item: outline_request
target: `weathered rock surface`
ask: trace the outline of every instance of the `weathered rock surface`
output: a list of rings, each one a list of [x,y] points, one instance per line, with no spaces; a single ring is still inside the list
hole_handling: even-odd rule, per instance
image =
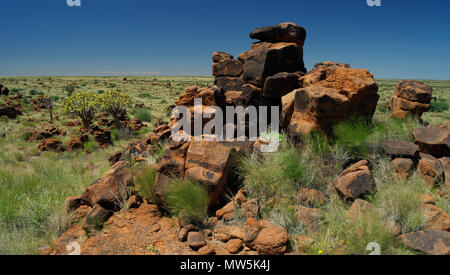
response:
[[[429,111],[431,106],[432,93],[433,91],[432,87],[420,82],[411,80],[403,80],[397,84],[395,89],[394,94],[390,102],[389,107],[391,111],[391,115],[396,118],[403,119],[409,115],[411,115],[420,119],[423,113]]]
[[[39,149],[42,151],[52,151],[60,153],[65,151],[65,149],[61,141],[51,138],[47,138],[49,139],[42,140],[39,145]]]
[[[446,123],[436,125],[432,125],[428,127],[419,127],[414,130],[413,134],[416,142],[419,146],[422,153],[426,153],[438,158],[445,157],[450,157],[450,122],[444,122]]]
[[[354,201],[355,199],[362,198],[366,195],[374,191],[375,185],[374,178],[369,170],[363,170],[355,172],[349,173],[343,176],[338,177],[333,183],[334,186],[340,195],[346,200]]]
[[[425,228],[425,229],[432,230],[437,230],[450,231],[450,215],[440,208],[434,205],[430,204],[426,204],[422,206],[422,208],[426,219]]]
[[[288,234],[285,228],[273,225],[272,226],[266,227],[261,230],[254,242],[254,246],[257,252],[261,255],[283,255],[286,251],[286,247],[288,239]]]
[[[263,96],[271,98],[280,98],[300,87],[299,86],[299,82],[298,80],[300,73],[290,73],[282,72],[276,74],[272,76],[267,77],[264,84],[263,92]]]
[[[409,177],[411,176],[414,171],[414,164],[412,160],[408,158],[397,158],[392,161],[391,164],[392,169],[395,176],[400,179],[405,180]]]
[[[241,61],[232,59],[229,59],[213,63],[212,69],[213,73],[214,76],[218,77],[222,76],[239,77],[243,72],[243,64]]]
[[[240,59],[244,62],[244,71],[242,76],[245,81],[258,87],[262,88],[266,78],[281,72],[306,72],[303,61],[303,50],[301,46],[295,43],[282,42],[278,43],[273,43],[261,42],[252,45],[251,50],[240,55]]]
[[[113,210],[117,209],[118,199],[123,199],[126,201],[128,198],[128,193],[123,191],[125,188],[130,187],[133,183],[133,174],[128,170],[123,162],[118,162],[106,173],[99,179],[90,185],[84,192],[81,197],[85,203],[91,206],[98,204],[104,208],[109,210]]]
[[[401,158],[403,157],[408,158],[414,158],[418,157],[419,150],[419,146],[415,144],[410,142],[400,141],[395,141],[387,140],[383,142],[383,147],[386,154],[396,158]]]
[[[402,236],[405,244],[411,248],[430,255],[448,255],[450,252],[450,232],[446,231],[427,230],[425,231],[419,231],[407,234]]]
[[[419,162],[418,167],[422,177],[425,181],[426,182],[430,184],[438,184],[443,178],[444,174],[444,170],[442,164],[439,160],[432,157],[423,157]]]
[[[330,133],[334,125],[352,116],[361,117],[365,117],[371,119],[378,103],[379,96],[377,92],[378,87],[368,70],[347,68],[347,67],[336,66],[335,70],[326,74],[326,78],[317,82],[313,82],[307,87],[296,90],[294,106],[294,110],[288,130],[290,135],[294,136],[311,133],[313,131],[320,130],[327,133]]]
[[[273,26],[263,27],[255,29],[254,31],[250,33],[250,38],[260,40],[266,42],[293,42],[298,44],[303,45],[306,38],[306,33],[305,29],[293,23],[287,22],[288,23],[283,23]]]
[[[315,189],[307,188],[300,188],[297,194],[297,195],[299,202],[305,205],[313,206],[318,205],[325,203],[326,198],[324,194],[320,191]]]
[[[84,143],[86,143],[88,141],[89,137],[88,135],[79,135],[75,137],[67,143],[67,151],[73,151],[81,149],[85,148],[84,147]]]

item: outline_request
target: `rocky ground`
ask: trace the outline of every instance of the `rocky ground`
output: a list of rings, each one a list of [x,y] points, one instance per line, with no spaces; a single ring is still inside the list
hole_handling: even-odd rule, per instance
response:
[[[271,255],[294,254],[367,254],[366,248],[369,243],[379,243],[384,254],[448,254],[450,245],[449,187],[450,129],[446,88],[442,82],[394,81],[376,81],[368,70],[351,68],[348,64],[321,61],[308,73],[303,62],[303,48],[307,31],[291,22],[257,29],[250,34],[250,38],[260,40],[236,58],[224,52],[213,52],[214,83],[207,78],[187,80],[183,82],[132,78],[115,79],[108,84],[107,79],[88,79],[77,88],[89,90],[107,86],[129,93],[136,99],[135,106],[121,122],[128,134],[115,132],[111,119],[100,113],[96,118],[96,125],[87,132],[79,132],[79,121],[58,113],[54,123],[44,128],[48,106],[34,90],[26,97],[17,86],[27,82],[20,79],[0,79],[11,91],[1,86],[3,104],[0,113],[7,128],[0,142],[2,149],[18,151],[18,146],[34,147],[34,154],[21,153],[17,161],[3,166],[4,184],[1,213],[2,241],[14,239],[9,231],[25,224],[31,228],[26,235],[46,237],[50,242],[39,240],[40,254],[70,254],[71,243],[79,243],[82,254],[250,254]],[[193,112],[194,98],[202,98],[202,110],[208,110],[208,106],[219,106],[223,111],[228,106],[280,106],[281,148],[275,153],[260,153],[259,149],[269,140],[219,142],[187,140],[173,141],[170,131],[177,120],[168,115],[175,105],[188,107]],[[11,171],[17,171],[17,162],[27,169],[32,157],[40,161],[48,156],[74,167],[75,160],[85,162],[75,178],[41,178],[52,186],[82,182],[74,189],[52,191],[59,194],[39,201],[32,194],[53,193],[36,183],[16,189]],[[54,223],[61,225],[47,236],[41,232],[48,229],[54,209],[63,210]],[[48,78],[49,84],[40,78],[32,84],[50,89],[66,80]],[[32,163],[31,178],[39,178],[40,168]],[[18,196],[27,196],[27,204],[12,205]],[[141,111],[151,109],[150,120]],[[20,135],[24,137],[20,143],[12,141]],[[229,125],[233,132],[237,138],[236,125]],[[10,243],[5,251],[10,252],[15,245]],[[57,206],[41,207],[55,201]],[[152,94],[144,91],[151,84]],[[79,177],[89,172],[90,178]]]

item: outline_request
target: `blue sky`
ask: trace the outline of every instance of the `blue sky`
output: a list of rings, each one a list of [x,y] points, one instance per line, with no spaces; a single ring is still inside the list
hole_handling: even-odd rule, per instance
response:
[[[248,50],[252,42],[248,35],[254,28],[284,22],[294,22],[306,28],[308,35],[304,50],[306,67],[310,69],[316,63],[322,61],[333,61],[349,63],[355,68],[367,68],[379,78],[450,79],[450,0],[381,0],[382,7],[368,7],[365,0],[351,0],[233,1],[198,1],[105,0],[82,0],[82,7],[68,7],[65,0],[0,0],[0,75],[97,75],[120,74],[130,75],[137,72],[144,74],[158,73],[164,75],[211,75],[211,53],[216,50],[225,51],[237,56],[241,52]]]

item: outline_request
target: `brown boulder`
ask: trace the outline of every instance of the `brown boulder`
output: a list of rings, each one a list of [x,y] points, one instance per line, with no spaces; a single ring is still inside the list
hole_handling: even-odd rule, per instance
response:
[[[177,237],[180,242],[185,242],[187,239],[188,233],[196,230],[196,227],[194,225],[190,224],[181,228],[178,232],[178,233]]]
[[[31,134],[28,139],[29,141],[42,140],[55,136],[64,136],[66,135],[66,131],[59,129],[55,127],[49,127],[43,130],[38,130],[31,132]]]
[[[450,231],[450,215],[437,206],[430,204],[426,204],[422,206],[422,208],[426,219],[425,228],[425,229],[432,230],[437,230]]]
[[[406,180],[407,178],[411,176],[414,171],[414,164],[412,160],[408,158],[396,158],[398,159],[394,159],[391,163],[391,165],[394,175],[399,179]]]
[[[95,126],[91,131],[91,133],[94,137],[100,148],[105,148],[113,144],[111,137],[111,131],[108,129],[100,129],[99,127]]]
[[[372,211],[376,209],[375,208],[373,205],[366,201],[364,200],[358,199],[354,201],[349,209],[346,213],[349,218],[356,219],[359,217]]]
[[[429,111],[431,106],[430,102],[431,103],[433,88],[423,83],[417,81],[407,80],[403,80],[397,84],[395,89],[394,94],[390,102],[389,107],[391,111],[391,115],[396,118],[403,119],[409,115],[411,115],[420,119],[423,113]]]
[[[224,188],[227,181],[228,171],[230,167],[231,155],[232,148],[223,145],[218,142],[212,141],[193,141],[189,147],[186,157],[185,168],[186,177],[196,180],[207,186],[209,193],[211,204],[213,206],[219,204],[224,194]],[[214,151],[214,155],[210,153]]]
[[[104,208],[101,205],[97,204],[95,204],[90,213],[87,216],[84,223],[83,228],[85,231],[89,233],[94,230],[98,230],[102,228],[104,222],[105,222],[112,216],[113,212],[109,210]]]
[[[410,80],[403,80],[397,84],[394,91],[394,95],[401,98],[411,101],[419,102],[424,103],[430,103],[432,99],[433,88],[432,87],[421,82]]]
[[[212,54],[213,63],[214,62],[219,62],[227,60],[231,60],[235,58],[230,54],[222,52],[217,51]]]
[[[118,199],[122,199],[126,201],[128,198],[128,192],[124,192],[126,188],[130,187],[133,183],[133,175],[126,167],[125,163],[121,162],[118,162],[107,172],[99,179],[90,185],[81,196],[82,200],[86,203],[91,206],[98,204],[109,210],[117,210]]]
[[[78,135],[68,142],[67,147],[68,152],[73,151],[80,149],[83,149],[84,147],[84,143],[88,141],[89,138],[88,135]]]
[[[274,26],[270,26],[258,28],[254,30],[254,31],[250,33],[250,38],[260,40],[266,42],[293,42],[298,44],[303,45],[306,38],[306,30],[303,28],[293,23],[288,22],[282,23]]]
[[[288,240],[288,236],[287,231],[282,227],[273,225],[263,228],[260,232],[254,242],[254,247],[257,252],[261,255],[281,255],[285,253],[287,248],[286,247]]]
[[[185,174],[185,167],[186,155],[191,142],[184,141],[176,142],[170,139],[169,144],[166,148],[158,167],[158,173],[155,182],[154,186],[154,190],[157,201],[158,204],[162,204],[164,194],[170,189],[171,183],[171,178],[176,177],[183,178]]]
[[[52,151],[60,153],[65,151],[65,149],[61,141],[52,138],[48,138],[40,142],[39,147],[40,150],[43,151]]]
[[[240,77],[230,77],[224,76],[222,77],[216,77],[215,82],[214,84],[221,90],[224,92],[231,91],[241,91],[243,86],[245,84],[244,80]]]
[[[299,83],[298,79],[299,77],[299,73],[292,73],[282,72],[276,74],[272,76],[267,77],[264,84],[263,92],[263,96],[271,98],[280,98],[299,88]]]
[[[289,126],[288,131],[291,136],[295,136],[309,133],[316,130],[320,130],[327,133],[331,133],[333,126],[341,121],[353,116],[371,119],[375,111],[379,97],[378,92],[378,87],[368,70],[350,68],[337,66],[335,70],[326,75],[326,78],[304,88],[295,90],[296,93],[294,107],[294,112]]]
[[[418,166],[420,172],[422,177],[427,183],[432,184],[439,184],[443,178],[444,174],[444,170],[441,162],[437,159],[430,157],[425,157],[420,160]]]
[[[241,239],[230,239],[226,244],[226,249],[227,249],[229,253],[234,254],[238,253],[241,248],[243,243]]]
[[[300,188],[297,194],[297,195],[299,202],[308,206],[315,206],[324,203],[326,199],[324,194],[318,190],[313,189],[309,188]]]
[[[299,205],[298,210],[296,216],[298,220],[302,223],[302,225],[306,230],[311,231],[317,231],[323,223],[324,216],[325,212],[320,209],[316,208],[308,208],[300,206]]]
[[[413,133],[417,145],[419,145],[421,152],[432,155],[437,158],[446,157],[450,157],[450,122],[446,122],[438,125],[432,125],[428,127],[419,127],[415,129]]]
[[[202,105],[209,106],[213,106],[217,105],[216,102],[216,94],[219,90],[215,88],[217,87],[203,88],[199,88],[196,86],[191,86],[186,89],[186,90],[184,94],[180,95],[179,99],[174,103],[178,106],[194,106],[194,99],[199,98],[203,99],[202,100]]]
[[[207,244],[203,234],[200,232],[192,232],[192,231],[188,233],[187,241],[189,245],[193,250],[197,250],[203,247]]]
[[[450,157],[446,157],[439,159],[443,167],[445,180],[445,184],[447,191],[450,191]]]
[[[342,177],[338,177],[333,183],[334,186],[340,195],[346,200],[352,201],[359,198],[364,198],[364,196],[374,191],[375,187],[375,182],[373,177],[370,171],[365,170],[350,173]]]
[[[232,59],[228,59],[222,61],[213,63],[212,67],[213,75],[217,77],[226,76],[234,77],[238,77],[242,74],[243,70],[243,64],[241,61]]]
[[[353,164],[344,170],[338,175],[341,177],[342,177],[350,173],[357,172],[357,171],[370,170],[369,166],[369,162],[366,160],[362,160],[358,162]]]
[[[288,127],[290,122],[291,121],[294,110],[294,105],[296,92],[294,91],[282,97],[281,102],[280,126],[284,128],[284,127]]]
[[[408,158],[416,158],[418,155],[419,150],[419,146],[415,144],[410,142],[400,141],[395,141],[387,140],[383,142],[383,147],[386,154],[397,158],[407,157]]]
[[[286,43],[288,42],[273,43],[261,42],[253,44],[250,51],[241,54],[240,58],[244,63],[243,79],[247,82],[256,86],[262,88],[267,77],[274,75],[280,72],[306,72],[303,61],[303,47],[295,43]]]
[[[419,231],[403,235],[403,240],[407,246],[411,248],[430,255],[448,255],[450,252],[450,232],[446,231],[426,230],[428,231]]]

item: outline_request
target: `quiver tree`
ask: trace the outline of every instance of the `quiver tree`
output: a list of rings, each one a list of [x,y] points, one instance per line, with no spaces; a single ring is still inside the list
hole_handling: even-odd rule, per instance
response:
[[[54,98],[52,97],[43,97],[41,101],[49,110],[50,120],[51,123],[53,123],[53,107]]]
[[[64,113],[73,115],[77,116],[82,120],[85,131],[89,129],[91,125],[96,113],[99,112],[101,104],[99,96],[93,93],[85,92],[78,92],[69,97],[64,100],[63,105],[63,109]]]
[[[100,96],[102,110],[109,113],[113,118],[115,127],[118,129],[122,128],[121,121],[121,116],[127,113],[127,111],[132,105],[132,101],[129,95],[121,93],[117,91],[112,90],[105,93]]]

